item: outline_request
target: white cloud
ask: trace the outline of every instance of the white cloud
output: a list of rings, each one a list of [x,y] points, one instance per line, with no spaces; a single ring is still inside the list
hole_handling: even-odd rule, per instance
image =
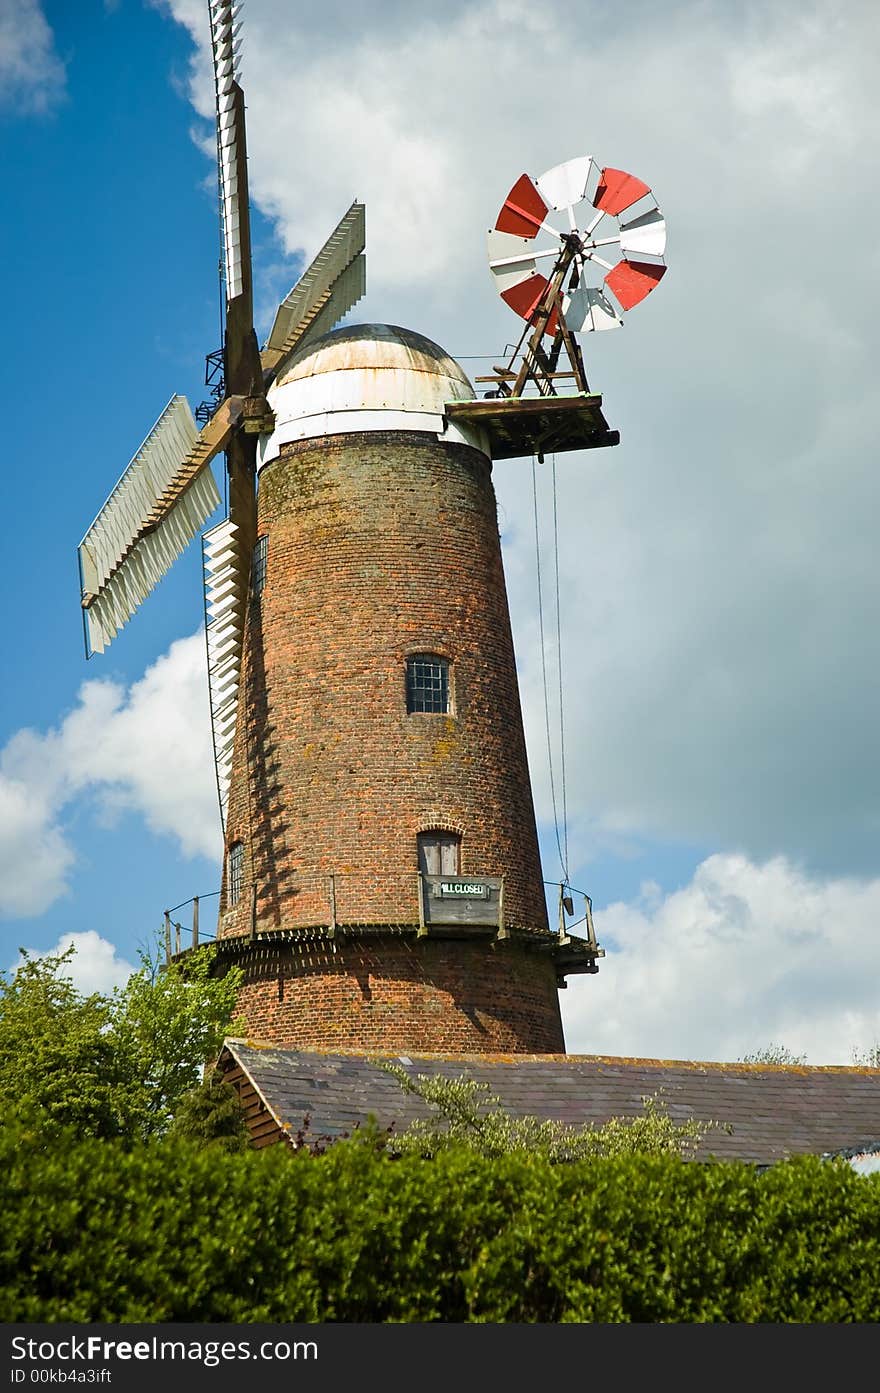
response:
[[[46,951],[29,953],[33,957],[60,956],[73,946],[75,953],[65,966],[62,975],[70,979],[80,991],[86,994],[98,993],[109,994],[114,988],[123,986],[136,970],[135,966],[120,956],[116,947],[93,930],[61,936],[54,947]],[[10,972],[15,973],[21,958],[12,966]]]
[[[53,35],[39,0],[0,0],[0,105],[26,111],[42,111],[55,103],[63,93],[65,81],[64,67],[55,51]]]
[[[174,643],[128,691],[111,682],[88,683],[82,688],[79,707],[64,721],[62,742],[65,769],[74,786],[95,788],[107,814],[123,810],[140,811],[153,831],[177,837],[184,855],[216,855],[220,839],[216,789],[214,780],[204,636],[200,633]]]
[[[367,200],[369,293],[357,316],[409,324],[458,353],[497,355],[520,324],[493,294],[485,264],[484,234],[514,178],[586,151],[643,176],[654,185],[670,224],[669,275],[621,333],[585,339],[588,370],[623,441],[617,450],[562,457],[559,462],[570,811],[598,844],[614,832],[743,848],[759,860],[780,851],[826,870],[872,872],[880,822],[880,749],[872,735],[880,666],[874,527],[880,499],[872,433],[879,254],[857,231],[880,216],[880,198],[865,163],[880,134],[871,58],[880,29],[877,6],[730,5],[703,0],[586,7],[577,25],[562,1],[486,0],[443,7],[363,7],[335,0],[293,20],[283,0],[249,0],[242,36],[252,197],[275,220],[283,247],[313,255],[353,195]],[[512,460],[495,468],[539,812],[548,814],[526,465]],[[212,97],[205,16],[195,0],[167,0],[199,44],[192,99],[209,117]]]
[[[323,5],[292,22],[287,0],[249,0],[243,29],[242,68],[248,103],[249,175],[253,199],[276,219],[288,250],[316,251],[332,226],[327,220],[355,194],[369,201],[370,275],[375,284],[425,286],[441,269],[455,278],[442,284],[442,298],[461,312],[461,290],[487,278],[480,257],[485,223],[522,167],[535,171],[583,150],[566,148],[577,133],[600,158],[640,162],[681,215],[698,195],[705,214],[716,216],[715,242],[706,247],[707,261],[734,230],[717,220],[735,206],[747,222],[779,179],[798,180],[797,198],[825,197],[840,189],[858,130],[863,140],[878,121],[872,100],[871,37],[879,30],[874,6],[854,0],[845,17],[790,2],[740,11],[701,0],[631,6],[614,18],[606,6],[592,5],[577,26],[561,0],[535,6],[523,0],[487,0],[445,6],[441,18],[432,7],[385,5],[368,13],[351,0]],[[197,0],[166,0],[164,6],[187,27],[198,46],[193,85],[193,102],[207,119],[213,115],[208,26]],[[830,189],[823,188],[826,168],[814,162],[841,146]],[[750,187],[739,186],[742,158],[749,160]],[[671,228],[677,242],[686,233],[680,215]]]
[[[567,1046],[570,1052],[685,1059],[733,1060],[776,1042],[816,1064],[850,1064],[853,1050],[867,1051],[880,1037],[876,984],[880,970],[880,941],[872,929],[880,914],[880,879],[814,879],[780,856],[759,865],[740,855],[715,855],[701,863],[688,886],[664,896],[648,885],[638,903],[612,905],[595,916],[597,937],[608,953],[597,976],[574,978],[562,998]]]
[[[217,856],[221,842],[213,766],[203,634],[197,634],[174,643],[129,690],[110,680],[89,682],[82,686],[77,704],[56,729],[45,732],[22,730],[12,737],[0,755],[0,913],[7,915],[38,915],[63,894],[75,856],[64,829],[63,814],[73,799],[85,796],[103,819],[112,821],[125,811],[140,814],[154,832],[176,838],[183,856]]]
[[[33,915],[41,913],[65,892],[66,876],[74,860],[73,851],[54,822],[54,808],[26,781],[0,774],[0,910],[5,915]]]

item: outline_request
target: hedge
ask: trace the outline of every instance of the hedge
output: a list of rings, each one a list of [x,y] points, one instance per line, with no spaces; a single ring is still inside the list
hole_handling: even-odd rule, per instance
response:
[[[877,1322],[880,1318],[880,1176],[860,1177],[847,1165],[804,1158],[758,1172],[742,1164],[685,1162],[674,1157],[616,1157],[555,1166],[525,1153],[487,1161],[462,1148],[427,1161],[411,1156],[392,1161],[359,1140],[339,1143],[321,1157],[280,1148],[234,1156],[170,1139],[127,1148],[113,1141],[44,1143],[37,1133],[0,1130],[3,1230],[0,1245],[0,1320],[7,1322]]]

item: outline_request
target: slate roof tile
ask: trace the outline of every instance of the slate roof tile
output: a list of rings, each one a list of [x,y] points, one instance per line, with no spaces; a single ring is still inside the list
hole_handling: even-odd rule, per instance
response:
[[[430,1055],[405,1057],[408,1074],[463,1075],[485,1082],[512,1114],[554,1118],[576,1124],[605,1122],[613,1116],[634,1117],[642,1114],[644,1098],[659,1094],[676,1122],[690,1117],[729,1126],[732,1132],[711,1131],[697,1154],[766,1164],[787,1154],[826,1154],[847,1149],[866,1149],[880,1134],[880,1070],[851,1067],[772,1066],[580,1056],[468,1056]],[[315,1135],[337,1136],[373,1114],[381,1128],[391,1123],[400,1131],[417,1116],[430,1116],[430,1107],[403,1091],[382,1068],[378,1058],[321,1051],[287,1051],[249,1041],[229,1040],[224,1050],[248,1075],[277,1121],[295,1131],[307,1113]],[[401,1056],[383,1056],[388,1062],[401,1064]]]

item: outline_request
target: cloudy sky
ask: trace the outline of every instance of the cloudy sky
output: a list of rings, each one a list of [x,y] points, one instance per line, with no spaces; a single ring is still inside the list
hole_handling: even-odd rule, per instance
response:
[[[776,1041],[818,1063],[845,1063],[880,1037],[880,752],[876,735],[880,672],[874,352],[880,281],[874,165],[880,111],[873,88],[880,13],[871,1],[689,0],[525,4],[523,0],[294,6],[283,0],[245,0],[243,54],[260,328],[354,197],[367,202],[369,294],[354,315],[417,328],[478,373],[518,335],[518,321],[495,295],[485,264],[485,234],[513,180],[583,153],[636,174],[652,186],[669,221],[668,276],[618,333],[584,338],[588,375],[622,441],[618,448],[556,459],[562,645],[557,652],[551,590],[547,628],[552,748],[559,791],[558,670],[562,658],[569,879],[591,895],[605,958],[597,978],[573,979],[562,1001],[570,1051],[730,1060]],[[220,843],[205,680],[200,558],[194,545],[102,658],[83,659],[75,548],[108,492],[173,391],[201,401],[203,355],[218,345],[217,233],[206,3],[201,0],[0,0],[0,127],[5,167],[4,263],[6,678],[0,689],[0,901],[5,963],[76,937],[84,982],[117,981],[155,935],[165,908],[218,888]],[[532,461],[517,459],[494,469],[546,879],[561,877],[550,794],[533,542]],[[537,468],[541,537],[550,536],[552,463]]]

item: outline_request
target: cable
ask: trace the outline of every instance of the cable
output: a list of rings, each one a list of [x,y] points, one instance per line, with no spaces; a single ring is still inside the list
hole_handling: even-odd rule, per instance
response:
[[[563,875],[567,879],[566,859],[563,852],[560,836],[555,784],[550,725],[549,698],[546,664],[546,650],[544,628],[542,583],[541,574],[536,471],[536,461],[533,455],[532,462],[533,505],[534,514],[538,608],[545,718],[545,724],[551,797],[556,843]]]
[[[562,812],[564,851],[563,870],[565,881],[569,878],[567,799],[563,686],[563,656],[561,636],[561,620],[558,531],[556,458],[554,453],[552,457],[553,532],[554,540],[555,592],[557,641],[558,689],[560,740],[560,771],[562,798]]]

